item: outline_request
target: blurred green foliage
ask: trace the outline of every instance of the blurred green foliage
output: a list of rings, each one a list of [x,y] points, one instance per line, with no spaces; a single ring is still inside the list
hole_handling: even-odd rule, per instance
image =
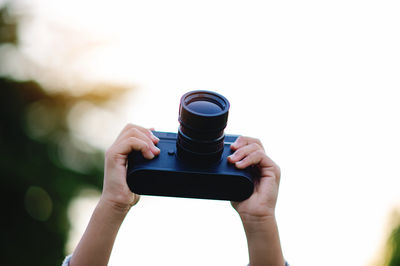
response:
[[[388,266],[400,266],[400,221],[398,220],[396,221],[395,221],[397,225],[392,232],[388,242],[388,246],[387,248],[389,252],[389,261]],[[396,216],[399,218],[400,216]]]
[[[82,100],[105,101],[107,97],[99,96],[94,92],[90,95],[75,97],[70,96],[66,93],[49,94],[33,81],[16,81],[9,77],[0,77],[0,162],[2,215],[1,224],[2,231],[1,242],[1,265],[7,266],[16,265],[60,265],[65,255],[65,247],[70,226],[67,214],[68,205],[81,189],[91,187],[99,190],[102,184],[103,168],[103,152],[93,149],[82,150],[74,142],[67,123],[67,116],[68,112],[74,104]],[[5,7],[0,12],[0,46],[4,44],[18,45],[17,34],[17,22],[10,19]],[[70,160],[78,161],[86,167],[77,170],[65,165],[65,148]]]
[[[103,160],[100,154],[87,154],[87,156],[96,156],[98,164],[87,168],[86,173],[82,173],[66,168],[58,156],[60,147],[51,137],[69,134],[61,124],[54,128],[52,134],[39,140],[31,138],[28,134],[25,121],[27,107],[31,104],[45,99],[51,101],[51,96],[45,94],[35,82],[17,82],[5,79],[0,79],[0,148],[1,190],[2,204],[6,215],[2,215],[2,265],[60,265],[64,255],[64,248],[67,240],[69,229],[69,221],[67,215],[67,210],[69,203],[82,187],[89,186],[100,188],[102,183],[102,172],[101,168]],[[62,106],[53,106],[54,110],[48,110],[61,114],[65,113]],[[77,156],[85,157],[82,151],[76,151]],[[61,122],[65,117],[60,117]]]

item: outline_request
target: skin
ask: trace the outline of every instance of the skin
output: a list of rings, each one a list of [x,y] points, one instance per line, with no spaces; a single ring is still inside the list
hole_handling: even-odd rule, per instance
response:
[[[247,239],[250,263],[251,266],[278,265],[285,265],[282,253],[275,215],[275,209],[278,193],[280,178],[280,168],[267,156],[261,143],[258,139],[240,136],[231,146],[231,149],[235,151],[232,155],[228,157],[228,161],[235,164],[236,168],[243,169],[250,166],[257,167],[260,174],[260,178],[256,180],[256,185],[253,194],[247,199],[241,202],[231,202],[234,209],[238,212],[243,224]]]
[[[85,232],[76,248],[70,261],[70,266],[94,265],[107,265],[115,239],[121,224],[131,208],[139,201],[140,197],[130,191],[126,183],[126,167],[128,154],[134,150],[141,151],[145,158],[152,159],[161,152],[156,146],[159,140],[151,133],[151,129],[146,129],[136,125],[128,124],[122,131],[105,154],[105,169],[103,191],[100,199],[93,213]],[[254,192],[250,198],[241,202],[232,202],[232,206],[238,212],[243,224],[247,239],[250,263],[251,266],[284,265],[275,215],[275,208],[278,192],[280,176],[280,169],[271,159],[267,157],[260,141],[249,137],[240,137],[230,146],[235,152],[227,158],[230,163],[234,163],[237,168],[241,169],[251,166],[259,168],[260,176],[256,183]]]

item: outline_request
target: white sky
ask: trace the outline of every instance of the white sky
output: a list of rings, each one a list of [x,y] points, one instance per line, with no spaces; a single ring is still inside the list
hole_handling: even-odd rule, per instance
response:
[[[73,123],[77,135],[102,148],[107,147],[125,123],[130,122],[166,131],[176,131],[179,99],[184,92],[194,89],[214,90],[226,96],[232,102],[227,132],[255,136],[262,140],[268,153],[282,168],[282,180],[277,215],[285,257],[293,265],[367,265],[375,258],[386,236],[389,214],[395,208],[400,209],[400,143],[399,106],[400,72],[400,5],[398,1],[212,1],[75,1],[26,0],[24,9],[16,10],[31,16],[20,29],[23,33],[22,48],[29,59],[43,65],[63,66],[57,73],[64,79],[84,78],[91,81],[109,81],[136,86],[136,90],[122,101],[114,114],[92,112],[82,116]],[[154,197],[144,197],[125,220],[117,239],[109,265],[247,265],[246,243],[239,219],[228,202]],[[80,217],[71,246],[82,233],[96,201],[87,199],[73,204],[71,214],[78,212]],[[74,34],[80,38],[67,38]]]

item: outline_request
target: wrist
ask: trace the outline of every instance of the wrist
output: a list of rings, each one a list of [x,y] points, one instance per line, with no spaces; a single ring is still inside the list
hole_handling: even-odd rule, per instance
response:
[[[276,266],[285,264],[282,252],[277,224],[275,216],[266,216],[262,217],[245,217],[241,217],[246,235],[249,252],[250,265],[254,266],[259,265],[272,265]]]
[[[270,208],[272,209],[263,208],[262,210],[252,211],[241,210],[237,210],[238,213],[243,223],[259,223],[265,221],[271,220],[275,220],[275,209]]]
[[[122,218],[122,219],[126,216],[132,206],[129,204],[122,203],[108,199],[108,198],[102,195],[97,206],[101,209],[108,213],[108,214],[113,216],[117,218]]]
[[[275,217],[275,202],[266,200],[261,201],[257,199],[255,202],[251,197],[250,199],[240,202],[231,202],[232,206],[237,212],[242,220],[243,221],[262,221],[266,219],[270,219],[271,217]]]
[[[261,216],[254,216],[245,214],[241,214],[240,217],[244,228],[246,232],[250,234],[255,233],[260,233],[272,230],[276,230],[277,228],[277,224],[276,220],[275,215]]]

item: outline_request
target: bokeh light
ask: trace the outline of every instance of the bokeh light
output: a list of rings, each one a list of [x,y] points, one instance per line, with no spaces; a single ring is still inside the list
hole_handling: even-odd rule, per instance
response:
[[[27,191],[25,197],[25,206],[28,213],[35,219],[41,221],[45,221],[50,217],[52,210],[53,204],[51,199],[48,193],[43,189],[39,187],[35,187],[31,186]]]
[[[269,154],[281,167],[283,173],[277,215],[285,258],[294,265],[386,265],[396,250],[395,238],[400,222],[397,214],[400,207],[399,180],[400,136],[398,93],[400,85],[400,35],[399,1],[365,1],[355,0],[324,2],[314,0],[269,2],[261,1],[131,1],[113,0],[90,1],[2,0],[0,6],[8,2],[8,14],[2,13],[0,56],[0,75],[21,82],[34,79],[35,83],[15,85],[19,91],[25,91],[22,87],[41,87],[36,92],[23,94],[23,127],[30,140],[47,146],[44,153],[35,152],[27,145],[25,155],[39,166],[37,153],[64,170],[61,175],[51,167],[58,179],[39,183],[39,170],[34,171],[37,176],[22,184],[23,211],[36,221],[51,224],[54,216],[68,223],[67,210],[73,227],[65,252],[71,252],[83,231],[99,194],[84,191],[100,190],[102,179],[102,153],[112,142],[124,125],[130,122],[164,131],[176,132],[179,99],[182,94],[193,89],[215,90],[230,99],[231,107],[227,132],[254,136],[261,139]],[[151,197],[144,197],[123,223],[109,265],[131,265],[133,253],[138,264],[145,265],[247,265],[246,245],[240,221],[227,202],[222,202]],[[8,126],[11,106],[2,115]],[[4,156],[4,166],[13,164],[10,156]],[[69,200],[59,200],[58,195],[67,195]]]

